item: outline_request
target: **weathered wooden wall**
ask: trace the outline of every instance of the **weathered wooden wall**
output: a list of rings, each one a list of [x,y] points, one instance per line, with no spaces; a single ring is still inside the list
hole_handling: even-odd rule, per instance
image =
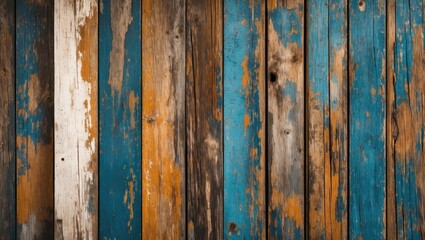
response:
[[[316,0],[123,0],[5,0],[0,4],[0,239],[246,239],[425,239],[425,37],[425,2],[421,0]]]

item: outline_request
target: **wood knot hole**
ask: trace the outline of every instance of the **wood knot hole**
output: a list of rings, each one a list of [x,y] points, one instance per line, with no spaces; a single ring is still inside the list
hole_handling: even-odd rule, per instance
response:
[[[61,157],[61,161],[64,161],[66,159],[62,158]]]
[[[270,79],[271,80],[269,81],[273,83],[277,81],[277,74],[274,72],[270,72],[270,77],[269,75]]]
[[[232,221],[229,225],[229,232],[235,232],[237,228],[237,225],[233,222]]]
[[[360,12],[361,11],[365,11],[365,9],[366,5],[364,0],[359,0],[358,4]]]

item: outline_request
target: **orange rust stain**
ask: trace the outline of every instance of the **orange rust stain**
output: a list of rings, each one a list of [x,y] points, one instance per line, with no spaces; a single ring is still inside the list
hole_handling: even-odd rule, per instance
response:
[[[136,178],[134,171],[131,167],[130,170],[131,179],[132,180],[128,181],[128,190],[126,190],[124,198],[124,204],[127,204],[127,206],[130,212],[129,220],[127,225],[131,228],[130,229],[129,231],[133,231],[132,230],[131,222],[134,217],[134,213],[133,208],[135,198],[134,187],[134,182]],[[128,199],[128,193],[130,195],[129,202]],[[128,204],[127,202],[128,200]]]
[[[243,69],[244,75],[243,73],[242,81],[242,85],[245,89],[246,88],[248,87],[249,79],[249,75],[248,62],[248,58],[249,60],[248,56],[245,56],[245,57],[241,65]]]
[[[135,96],[134,91],[130,91],[128,98],[128,105],[130,112],[130,125],[131,129],[134,129],[135,127],[135,111],[136,105],[137,105],[139,101],[139,97]]]
[[[30,137],[25,137],[18,135],[17,138],[17,142],[18,151],[26,152],[26,157],[29,163],[29,167],[24,174],[17,174],[18,178],[17,191],[17,218],[18,224],[27,224],[30,215],[35,215],[37,220],[42,221],[50,221],[52,218],[51,210],[53,209],[53,187],[53,143],[48,144],[34,143]],[[23,165],[23,160],[18,158],[17,161],[17,169],[19,170]]]
[[[285,215],[295,222],[297,228],[299,228],[304,225],[303,224],[303,205],[301,199],[299,195],[294,194],[285,201],[284,207]]]
[[[247,129],[250,123],[250,118],[248,114],[245,114],[244,117],[244,121],[243,119],[244,123],[244,130],[248,130]]]

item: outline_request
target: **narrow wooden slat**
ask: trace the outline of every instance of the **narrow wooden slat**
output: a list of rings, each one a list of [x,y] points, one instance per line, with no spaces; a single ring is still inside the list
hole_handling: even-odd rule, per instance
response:
[[[16,232],[15,197],[16,193],[15,188],[15,65],[15,1],[11,0],[0,1],[0,84],[2,90],[0,96],[0,187],[0,239],[16,239]]]
[[[346,29],[347,23],[347,6],[345,1],[334,1],[322,0],[322,1],[308,1],[308,24],[307,28],[308,44],[307,56],[308,62],[307,88],[308,126],[309,192],[309,237],[313,239],[347,239],[347,79],[347,33]]]
[[[266,232],[266,223],[265,156],[266,152],[265,143],[265,1],[226,0],[224,6],[224,123],[224,236],[231,238],[265,238]]]
[[[185,23],[184,19],[185,9],[185,0],[144,0],[142,4],[142,60],[143,64],[142,73],[142,96],[143,100],[142,115],[142,156],[143,160],[142,167],[142,217],[142,233],[143,239],[184,239],[186,230],[185,223],[185,109],[185,72],[184,68],[185,50]]]
[[[268,127],[268,148],[269,174],[268,184],[269,192],[269,223],[268,230],[270,239],[303,239],[305,235],[304,210],[304,150],[304,45],[304,4],[303,0],[283,1],[272,0],[268,2],[268,61],[268,113],[267,117]]]
[[[97,223],[98,209],[97,159],[98,119],[97,115],[98,105],[98,81],[97,77],[98,67],[98,33],[97,0],[61,0],[54,3],[54,37],[55,95],[54,99],[55,145],[55,238],[62,239],[97,239],[98,231]]]
[[[395,34],[390,38],[395,39],[394,48],[389,60],[393,60],[388,64],[394,66],[393,81],[388,81],[389,88],[389,110],[392,118],[390,131],[388,137],[392,139],[387,154],[393,157],[394,175],[394,185],[389,187],[395,187],[396,217],[395,225],[390,226],[396,229],[397,239],[425,239],[425,154],[424,150],[425,132],[425,77],[424,72],[425,68],[424,13],[424,2],[420,0],[397,0],[395,5],[389,5],[395,8],[395,20],[389,21],[392,25],[387,27],[393,29],[388,33]]]
[[[215,239],[223,237],[223,143],[222,137],[223,127],[223,111],[222,67],[223,61],[222,57],[223,43],[223,8],[221,1],[209,0],[188,0],[187,10],[186,67],[187,86],[186,91],[187,147],[187,188],[187,203],[188,239]]]
[[[141,102],[141,21],[140,17],[141,9],[140,1],[134,0],[119,1],[109,0],[101,0],[101,5],[99,19],[99,91],[100,95],[99,110],[99,147],[100,151],[99,164],[99,238],[116,239],[141,239]]]
[[[385,26],[386,4],[384,0],[363,1],[351,0],[349,7],[349,42],[349,69],[350,89],[349,94],[350,104],[349,135],[349,191],[349,237],[355,239],[361,238],[366,239],[382,239],[386,237],[386,188],[385,128],[386,104],[386,30]]]
[[[16,17],[17,21],[16,38],[16,70],[17,132],[17,211],[18,236],[21,239],[53,239],[53,233],[53,140],[53,89],[54,85],[53,62],[53,0],[32,1],[20,0],[16,2]]]

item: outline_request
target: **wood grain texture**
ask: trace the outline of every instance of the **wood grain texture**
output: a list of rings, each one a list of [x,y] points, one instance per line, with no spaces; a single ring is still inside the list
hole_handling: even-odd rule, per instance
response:
[[[223,46],[223,7],[221,1],[209,0],[187,0],[186,68],[186,102],[187,146],[187,189],[187,217],[188,239],[215,239],[223,237],[223,125],[223,84],[222,80],[223,58],[222,54]]]
[[[265,1],[228,0],[224,2],[224,119],[224,236],[229,239],[266,238],[266,199],[265,177],[266,173],[265,160],[265,57]]]
[[[350,81],[349,92],[350,105],[349,132],[350,136],[349,151],[349,192],[349,237],[355,239],[361,238],[366,239],[384,239],[386,235],[386,157],[385,142],[386,136],[385,127],[386,105],[386,32],[385,26],[386,8],[385,1],[380,0],[368,1],[357,1],[351,0],[349,7],[349,44],[349,77]]]
[[[53,90],[54,86],[53,61],[53,0],[32,1],[20,0],[16,4],[16,17],[17,21],[16,38],[16,106],[17,159],[17,213],[18,239],[53,239],[53,233],[53,163]]]
[[[15,2],[11,0],[0,1],[0,83],[2,90],[0,96],[0,187],[0,240],[16,239],[16,209],[14,204],[16,200],[15,179],[15,105],[15,30]]]
[[[268,60],[268,113],[267,117],[268,125],[268,150],[269,172],[268,186],[269,190],[269,207],[268,211],[269,217],[269,238],[274,239],[303,239],[305,235],[304,208],[305,197],[304,192],[304,161],[304,88],[304,1],[300,0],[286,1],[274,1],[268,1]]]
[[[142,60],[143,64],[142,73],[142,96],[143,100],[142,115],[142,156],[143,160],[142,169],[142,184],[143,188],[142,199],[142,233],[143,239],[186,239],[185,180],[185,70],[184,66],[185,52],[185,2],[181,0],[147,0],[142,2]]]
[[[98,233],[98,184],[97,178],[98,118],[97,113],[98,105],[98,16],[97,0],[61,0],[55,2],[54,15],[55,26],[54,33],[55,93],[54,101],[55,141],[55,238],[62,239],[97,239]]]
[[[347,239],[347,233],[347,94],[347,34],[347,6],[345,1],[333,1],[324,0],[320,1],[309,1],[307,9],[308,13],[307,52],[307,90],[308,144],[308,189],[309,199],[308,203],[309,229],[309,237],[313,239]]]
[[[396,0],[395,5],[391,3],[389,11],[395,14],[387,16],[394,19],[388,22],[389,34],[396,34],[388,37],[394,40],[391,54],[388,65],[392,65],[393,76],[389,75],[388,88],[388,115],[391,119],[388,136],[390,138],[387,155],[391,157],[391,163],[388,167],[394,167],[392,184],[388,190],[395,193],[395,207],[393,204],[391,210],[395,210],[395,225],[391,225],[398,239],[425,239],[425,154],[424,150],[425,130],[425,114],[424,110],[425,100],[425,78],[424,71],[425,67],[424,16],[425,5],[422,0],[409,1],[403,0]]]
[[[99,237],[110,239],[141,239],[141,122],[141,1],[133,0],[119,1],[103,0],[100,3],[99,28],[99,91],[100,95],[99,110],[99,147],[100,151],[99,162]]]

